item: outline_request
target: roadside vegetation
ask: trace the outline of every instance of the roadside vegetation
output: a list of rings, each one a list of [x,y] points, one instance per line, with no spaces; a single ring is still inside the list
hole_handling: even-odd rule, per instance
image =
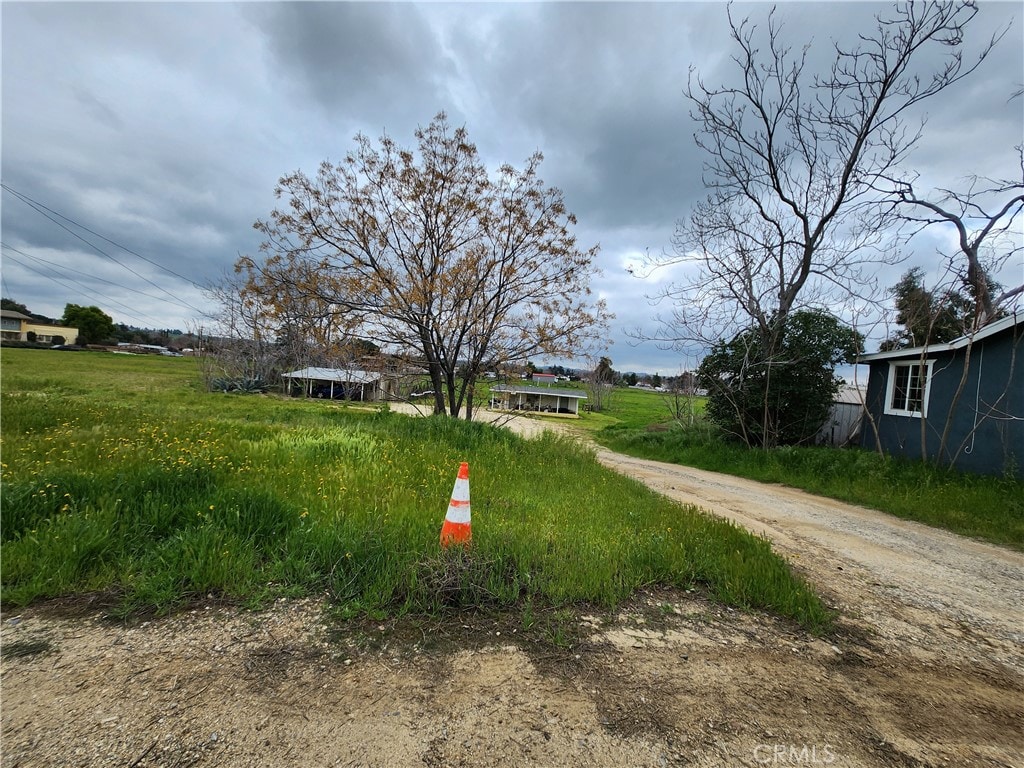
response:
[[[328,595],[345,615],[397,615],[460,608],[511,608],[588,603],[612,608],[640,587],[700,588],[727,605],[771,610],[817,632],[829,627],[830,615],[807,585],[762,540],[694,508],[681,507],[602,467],[578,444],[550,436],[528,442],[502,429],[445,418],[410,419],[379,409],[361,410],[318,401],[205,392],[195,362],[190,359],[3,349],[2,361],[2,600],[6,606],[85,593],[98,594],[116,613],[163,612],[208,595],[257,606],[277,596]],[[438,536],[460,460],[469,461],[474,541],[468,552],[439,550]]]
[[[700,417],[685,426],[671,421],[664,395],[636,390],[622,390],[613,397],[609,411],[585,422],[594,439],[606,447],[630,455],[730,474],[763,482],[780,483],[839,500],[850,502],[989,542],[1024,550],[1024,485],[1011,477],[989,477],[956,472],[929,464],[879,455],[873,451],[816,446],[758,449],[727,441],[718,429]],[[694,409],[699,415],[704,410],[701,402]]]

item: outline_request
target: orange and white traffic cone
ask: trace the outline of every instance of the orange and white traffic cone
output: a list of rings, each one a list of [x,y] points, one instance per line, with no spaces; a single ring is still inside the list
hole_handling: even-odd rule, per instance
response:
[[[453,543],[468,546],[471,539],[471,517],[469,483],[469,466],[467,462],[462,462],[459,469],[445,519],[441,530],[440,539],[441,546],[446,548]]]

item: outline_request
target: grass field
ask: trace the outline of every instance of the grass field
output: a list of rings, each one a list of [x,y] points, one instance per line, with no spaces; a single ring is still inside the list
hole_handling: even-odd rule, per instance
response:
[[[273,596],[327,593],[347,614],[433,612],[454,608],[586,603],[612,607],[642,586],[701,587],[726,604],[769,609],[818,631],[831,621],[817,597],[762,540],[695,509],[678,506],[599,466],[591,454],[571,442],[550,437],[528,442],[504,430],[442,418],[414,419],[386,412],[364,412],[318,401],[206,393],[200,386],[196,363],[187,359],[0,349],[2,460],[3,603],[11,605],[88,592],[101,593],[117,612],[163,611],[210,594],[256,605]],[[474,544],[468,552],[439,550],[438,536],[460,460],[470,462]]]
[[[577,423],[588,432],[594,433],[610,427],[643,429],[649,425],[670,421],[671,417],[668,401],[668,395],[650,390],[627,388],[623,387],[615,389],[607,401],[607,407],[601,413],[586,413],[584,418]],[[697,412],[703,412],[703,402],[697,401]]]

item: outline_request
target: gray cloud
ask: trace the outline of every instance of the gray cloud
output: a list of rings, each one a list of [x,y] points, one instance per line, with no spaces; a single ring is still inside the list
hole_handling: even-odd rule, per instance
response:
[[[618,315],[611,354],[618,368],[671,372],[680,357],[649,346],[632,347],[622,329],[652,324],[646,295],[670,272],[641,281],[625,271],[646,251],[668,249],[675,224],[705,192],[684,89],[691,64],[712,85],[732,77],[724,3],[659,3],[412,4],[324,3],[298,4],[3,3],[2,175],[5,184],[165,267],[164,271],[77,230],[182,301],[154,301],[161,294],[5,192],[1,211],[5,245],[130,287],[124,290],[73,275],[60,284],[29,270],[18,253],[3,252],[4,293],[46,314],[59,313],[67,301],[96,303],[125,323],[160,317],[170,326],[186,327],[201,299],[195,288],[165,270],[201,284],[217,278],[241,252],[255,253],[260,241],[251,224],[272,209],[274,184],[280,175],[343,157],[357,131],[413,144],[413,130],[444,108],[455,124],[465,124],[488,164],[520,163],[536,149],[545,152],[544,180],[564,190],[584,247],[600,241],[603,277],[594,285]],[[1021,137],[1021,100],[1006,102],[1024,67],[1018,25],[976,75],[929,105],[926,133],[912,161],[924,180],[934,184],[1005,167]],[[814,37],[814,67],[830,63],[829,36],[855,34],[883,4],[782,4],[778,10],[796,44]],[[973,44],[1011,18],[1015,5],[983,4]],[[767,5],[734,4],[734,15],[765,19]],[[922,239],[920,261],[941,241]]]
[[[330,116],[347,115],[359,121],[370,122],[386,114],[403,120],[424,120],[423,105],[434,102],[438,109],[445,100],[442,82],[452,68],[419,8],[413,5],[395,4],[298,2],[247,6],[243,12],[262,30],[275,66],[280,67],[282,86],[302,89]]]
[[[702,188],[699,176],[700,160],[684,150],[693,131],[683,94],[692,39],[710,11],[705,7],[675,5],[571,4],[533,7],[530,12],[504,15],[494,21],[489,31],[498,44],[486,50],[487,43],[468,32],[454,38],[452,44],[464,59],[483,59],[488,65],[474,75],[480,95],[477,113],[490,135],[509,136],[510,149],[520,155],[539,147],[547,157],[546,173],[556,179],[580,217],[595,216],[606,226],[628,225],[638,219],[646,221],[673,219]]]

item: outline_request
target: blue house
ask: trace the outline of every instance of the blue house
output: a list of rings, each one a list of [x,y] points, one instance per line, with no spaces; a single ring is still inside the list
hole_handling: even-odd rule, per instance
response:
[[[861,446],[870,449],[882,448],[886,453],[916,459],[925,458],[963,471],[993,475],[1011,474],[1024,480],[1024,313],[1019,311],[972,334],[947,343],[882,352],[861,357],[859,361],[870,366],[865,403],[866,413],[861,432]]]

